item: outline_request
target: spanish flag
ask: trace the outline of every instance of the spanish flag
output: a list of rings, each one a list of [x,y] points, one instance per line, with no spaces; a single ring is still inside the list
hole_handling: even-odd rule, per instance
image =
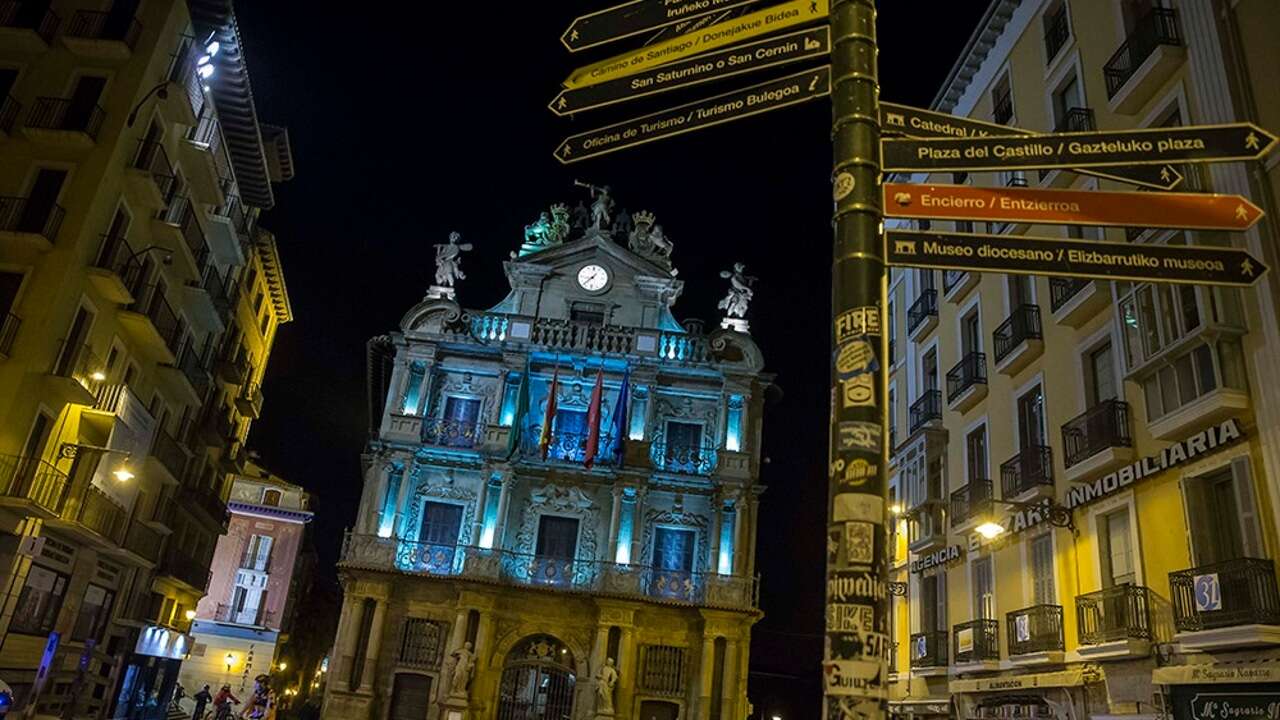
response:
[[[549,385],[545,411],[540,435],[539,444],[541,459],[546,460],[552,438],[552,426],[557,412],[558,396],[558,363],[553,373],[553,377]]]

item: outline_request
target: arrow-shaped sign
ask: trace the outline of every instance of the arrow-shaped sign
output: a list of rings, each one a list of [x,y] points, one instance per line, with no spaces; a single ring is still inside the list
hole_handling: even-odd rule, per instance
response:
[[[577,17],[561,37],[561,41],[570,51],[574,52],[727,9],[752,3],[758,0],[634,0],[626,3]]]
[[[562,84],[565,88],[574,89],[632,75],[644,70],[673,62],[826,17],[829,11],[828,0],[792,0],[710,26],[698,31],[678,36],[574,70]]]
[[[814,69],[618,123],[568,137],[553,154],[560,162],[566,164],[731,121],[825,96],[830,93],[830,65]]]
[[[773,37],[643,71],[631,76],[570,90],[562,90],[549,106],[553,113],[562,116],[753,71],[826,55],[829,51],[829,27],[824,26]]]
[[[884,133],[898,133],[911,138],[962,137],[1027,136],[1040,134],[1027,130],[948,114],[900,104],[880,102],[880,115]],[[1183,175],[1172,165],[1154,166],[1136,165],[1131,167],[1118,167],[1101,170],[1072,169],[1073,172],[1116,180],[1130,184],[1167,190],[1173,189],[1183,181]]]
[[[1119,192],[1013,188],[988,188],[959,185],[884,183],[883,188],[883,209],[886,217],[1066,225],[1153,227],[1199,230],[1243,231],[1253,226],[1265,213],[1242,196],[1198,193]]]
[[[1167,163],[1206,163],[1258,159],[1265,155],[1278,140],[1275,136],[1250,123],[1223,125],[1149,128],[1132,130],[1006,137],[929,139],[882,139],[882,170],[889,171],[999,171],[1004,170],[1114,166],[1121,165],[1161,165]]]
[[[910,231],[886,231],[887,257],[889,265],[987,272],[1130,280],[1137,282],[1164,282],[1248,287],[1258,281],[1268,268],[1244,250],[1222,247],[1110,243],[1031,237],[1016,235],[950,234]]]

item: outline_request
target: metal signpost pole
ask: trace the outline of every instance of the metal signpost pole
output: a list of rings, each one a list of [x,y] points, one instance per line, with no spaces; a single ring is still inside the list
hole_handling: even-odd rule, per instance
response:
[[[882,234],[877,56],[875,0],[834,0],[830,13],[831,36],[834,229],[832,280],[833,314],[832,394],[827,539],[825,651],[823,664],[824,720],[886,717],[888,633],[887,533],[885,529],[887,507],[885,405],[886,336],[882,330],[887,281]]]

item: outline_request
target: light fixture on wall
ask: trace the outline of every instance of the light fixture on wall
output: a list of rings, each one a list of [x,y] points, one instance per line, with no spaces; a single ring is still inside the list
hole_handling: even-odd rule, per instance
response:
[[[193,609],[188,609],[185,613],[185,617],[188,622],[192,621],[196,618],[197,612]]]
[[[1044,513],[1047,520],[1051,526],[1070,529],[1074,534],[1076,530],[1071,509],[1053,500],[1046,502],[1019,502],[993,499],[991,503],[1005,505],[1017,510],[1028,511],[1039,511]],[[991,516],[973,530],[986,539],[991,540],[1005,533],[1007,529],[997,517]]]
[[[198,57],[194,71],[200,79],[203,89],[207,91],[209,87],[206,83],[215,73],[215,67],[212,63],[212,59],[220,52],[220,43],[213,39],[215,33],[211,32],[204,44],[204,53]],[[162,100],[168,99],[168,79],[151,88],[130,112],[126,120],[126,127],[131,127],[135,124],[140,110],[147,100],[154,95]]]
[[[68,442],[59,446],[58,456],[63,459],[75,459],[81,450],[96,452],[104,454],[120,454],[125,455],[120,465],[111,473],[118,482],[127,482],[137,477],[128,464],[132,452],[113,448]]]

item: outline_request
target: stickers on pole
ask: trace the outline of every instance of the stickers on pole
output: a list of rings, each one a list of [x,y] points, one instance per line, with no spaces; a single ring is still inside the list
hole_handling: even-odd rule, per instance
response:
[[[882,663],[878,661],[846,660],[828,660],[823,663],[824,694],[830,695],[880,699],[886,697],[886,687],[881,676],[882,672]]]

